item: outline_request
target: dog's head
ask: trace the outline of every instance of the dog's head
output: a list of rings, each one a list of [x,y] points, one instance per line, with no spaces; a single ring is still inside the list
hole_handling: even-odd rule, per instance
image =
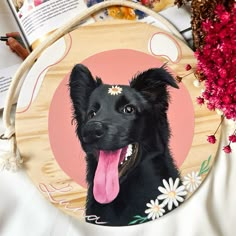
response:
[[[94,79],[88,68],[78,63],[73,69],[71,73],[69,85],[71,98],[73,106],[74,119],[77,125],[76,129],[76,133],[87,156],[93,159],[94,170],[88,170],[89,172],[93,171],[93,193],[96,200],[101,203],[108,203],[114,200],[118,194],[120,182],[135,169],[137,165],[143,161],[143,152],[156,150],[162,152],[168,145],[168,140],[169,134],[166,113],[168,106],[169,97],[167,89],[167,85],[178,88],[177,84],[171,75],[164,67],[150,69],[135,76],[131,81],[129,86],[120,85],[114,86],[103,84],[100,78]],[[86,168],[93,168],[89,166]]]

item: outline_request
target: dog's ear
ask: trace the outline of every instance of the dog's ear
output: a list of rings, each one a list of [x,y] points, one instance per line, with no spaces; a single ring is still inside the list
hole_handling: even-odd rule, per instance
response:
[[[137,75],[132,79],[130,83],[130,87],[133,88],[144,95],[144,97],[148,99],[151,102],[168,101],[169,96],[168,95],[167,86],[171,86],[175,88],[179,88],[175,80],[171,74],[166,70],[164,66],[163,67],[157,68],[152,68]]]
[[[77,121],[80,120],[80,121],[84,120],[85,115],[88,104],[88,99],[95,88],[96,88],[102,83],[101,79],[98,78],[94,79],[91,73],[87,67],[81,64],[76,64],[73,68],[70,77],[69,81],[69,85],[70,95],[74,111],[74,117]]]

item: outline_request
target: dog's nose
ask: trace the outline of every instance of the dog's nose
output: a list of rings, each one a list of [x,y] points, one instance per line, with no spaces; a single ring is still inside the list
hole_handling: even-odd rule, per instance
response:
[[[87,143],[91,143],[96,141],[101,138],[104,134],[104,125],[100,122],[91,122],[87,124],[86,125],[82,132],[82,137],[84,142]]]

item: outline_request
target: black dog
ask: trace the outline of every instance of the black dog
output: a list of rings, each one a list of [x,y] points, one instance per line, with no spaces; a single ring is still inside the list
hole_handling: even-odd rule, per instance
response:
[[[130,86],[118,85],[120,86],[111,86],[103,83],[100,78],[93,78],[88,68],[78,63],[72,70],[69,85],[71,98],[73,106],[73,114],[77,125],[76,129],[76,133],[86,154],[88,191],[86,209],[86,215],[94,215],[98,216],[100,220],[107,223],[107,225],[126,225],[132,220],[134,215],[143,215],[146,208],[146,203],[150,202],[150,199],[155,199],[160,193],[157,187],[163,185],[162,180],[171,178],[175,179],[180,177],[169,151],[169,142],[170,132],[166,113],[168,108],[169,96],[167,89],[167,85],[178,88],[176,83],[172,76],[168,73],[164,67],[151,69],[139,74],[130,82]]]

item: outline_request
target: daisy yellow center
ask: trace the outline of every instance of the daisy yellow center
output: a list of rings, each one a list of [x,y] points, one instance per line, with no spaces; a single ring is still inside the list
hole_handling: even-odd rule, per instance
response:
[[[192,177],[191,176],[190,181],[193,185],[195,183],[195,179]]]
[[[118,92],[120,90],[117,88],[112,88],[113,93],[114,92]]]
[[[152,210],[155,212],[159,212],[160,211],[160,207],[157,205],[156,205],[152,207]]]
[[[169,197],[171,198],[175,198],[176,196],[176,192],[174,191],[170,191],[168,194]]]

